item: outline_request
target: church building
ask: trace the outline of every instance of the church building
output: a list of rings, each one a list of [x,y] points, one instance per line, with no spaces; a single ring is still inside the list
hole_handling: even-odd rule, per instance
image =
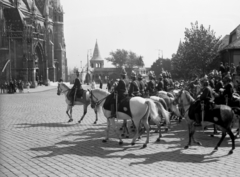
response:
[[[63,79],[63,81],[67,81],[68,75],[65,40],[64,35],[64,23],[63,19],[64,13],[60,0],[1,0],[0,5],[0,64],[1,74],[0,76],[1,82],[5,81],[9,81],[12,79],[21,80],[25,82],[31,80],[33,88],[37,86],[37,81],[41,79],[46,86],[50,81],[54,82]]]

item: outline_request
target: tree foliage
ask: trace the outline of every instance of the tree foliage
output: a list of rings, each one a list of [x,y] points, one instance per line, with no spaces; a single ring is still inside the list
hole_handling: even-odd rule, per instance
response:
[[[180,42],[179,47],[177,53],[173,55],[172,62],[172,63],[174,70],[174,74],[179,75],[183,76],[181,77],[186,77],[192,74],[202,75],[203,74],[207,73],[211,70],[212,70],[214,66],[213,63],[216,63],[218,55],[218,50],[220,43],[220,38],[222,37],[216,37],[214,31],[210,29],[210,25],[207,29],[202,25],[199,26],[197,21],[195,24],[191,23],[191,28],[187,28],[185,29],[185,33],[184,42]]]
[[[141,56],[137,56],[137,54],[131,51],[127,51],[123,49],[118,49],[114,52],[110,52],[110,57],[104,59],[111,62],[116,68],[121,68],[123,66],[127,68],[142,67],[144,66],[143,57]]]
[[[170,72],[171,70],[171,61],[170,59],[166,59],[160,58],[156,60],[152,65],[150,70],[153,71],[154,71],[155,75],[158,77],[163,70],[166,71]]]

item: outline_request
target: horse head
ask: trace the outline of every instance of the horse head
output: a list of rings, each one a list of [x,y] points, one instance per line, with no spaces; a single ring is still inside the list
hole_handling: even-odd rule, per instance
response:
[[[106,98],[110,93],[104,90],[100,89],[94,89],[90,91],[90,98],[91,108],[95,108],[95,107],[100,105],[103,101],[105,101]]]
[[[69,90],[69,88],[63,83],[58,83],[57,91],[57,95],[61,95],[60,94],[65,92]]]

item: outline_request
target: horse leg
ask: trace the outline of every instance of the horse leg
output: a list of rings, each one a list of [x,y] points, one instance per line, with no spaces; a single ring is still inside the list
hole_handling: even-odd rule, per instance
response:
[[[110,123],[110,121],[111,120],[107,119],[107,124],[106,133],[106,137],[103,141],[102,139],[102,142],[108,142],[106,141],[110,138],[109,137]]]
[[[118,137],[119,139],[119,145],[122,145],[123,143],[120,133],[119,133],[115,123],[115,119],[111,119],[113,127],[114,127],[114,131]]]
[[[140,120],[133,120],[135,126],[136,132],[136,133],[132,140],[131,145],[134,145],[137,138],[139,138],[139,126]]]
[[[67,114],[69,118],[68,123],[73,121],[72,116],[72,107],[68,105],[67,107],[66,114]],[[69,111],[70,109],[70,114],[68,113]]]
[[[213,152],[214,150],[214,152],[218,150],[218,148],[221,144],[226,135],[226,130],[224,128],[222,131],[222,138],[221,136],[220,140],[217,145],[214,149]]]
[[[78,123],[82,123],[81,122],[85,116],[87,112],[87,106],[84,105],[83,107],[84,113],[81,118],[78,122]]]
[[[94,109],[94,110],[96,117],[94,124],[97,124],[98,118],[98,114],[97,109]]]
[[[229,154],[229,155],[233,153],[233,151],[235,148],[235,139],[234,135],[231,130],[231,128],[229,128],[228,130],[227,128],[227,133],[228,133],[232,141],[232,149],[230,150],[228,154]]]
[[[192,137],[194,133],[193,131],[194,127],[193,122],[189,123],[188,124],[188,128],[189,136],[189,140],[188,145],[187,145],[183,148],[188,149],[191,144]],[[195,131],[195,130],[194,129],[194,131]]]
[[[126,134],[127,133],[125,137],[128,138],[129,138],[129,136],[128,123],[126,119],[126,128],[125,126],[126,130]]]
[[[157,138],[156,142],[160,142],[160,138],[162,137],[161,130],[161,124],[159,122],[157,125],[159,133],[159,137]]]
[[[149,142],[149,127],[148,120],[147,119],[143,121],[143,124],[145,128],[147,131],[147,136],[145,144],[144,143],[143,148],[147,147],[147,145]]]
[[[215,137],[213,136],[218,134],[218,133],[216,124],[213,124],[213,128],[214,128],[213,134],[209,135],[212,137]]]

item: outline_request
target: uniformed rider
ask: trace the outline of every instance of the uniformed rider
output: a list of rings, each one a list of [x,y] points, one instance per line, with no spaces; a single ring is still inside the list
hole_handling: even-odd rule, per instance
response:
[[[156,83],[154,77],[155,79],[155,75],[153,71],[150,71],[149,74],[149,80],[150,80],[147,85],[147,89],[145,89],[149,92],[149,96],[151,96],[155,95],[155,91]]]
[[[233,99],[234,88],[232,83],[232,79],[229,73],[224,77],[224,82],[225,84],[223,94],[223,96],[227,96],[228,97],[228,101],[231,102]]]
[[[133,70],[131,76],[132,82],[130,83],[130,87],[128,93],[128,94],[130,97],[139,96],[140,96],[139,84],[138,83],[136,79],[136,74]]]
[[[78,91],[82,92],[82,85],[79,77],[79,73],[77,70],[76,74],[77,78],[75,79],[73,87],[72,87],[70,92],[71,100],[71,104],[69,105],[74,106],[74,102],[76,98],[76,95]],[[81,94],[82,96],[82,93]]]
[[[163,91],[164,90],[164,86],[162,74],[160,74],[159,77],[159,81],[156,88],[158,91]]]
[[[143,81],[143,77],[140,73],[138,76],[138,80],[139,86],[140,96],[144,97],[145,91],[145,83]]]
[[[118,83],[114,89],[114,90],[117,95],[118,101],[117,103],[120,103],[122,99],[123,100],[126,96],[127,94],[126,79],[126,72],[124,68],[122,69],[121,78]],[[116,116],[115,113],[115,105],[116,101],[117,100],[113,99],[111,105],[111,117],[115,117]]]
[[[203,79],[201,83],[202,83],[203,87],[203,89],[202,93],[199,98],[200,98],[200,102],[199,103],[203,102],[204,104],[204,110],[205,114],[207,112],[214,107],[214,100],[213,91],[209,84],[208,80],[207,79]],[[197,123],[201,123],[201,118],[199,113],[201,113],[201,104],[198,104],[197,111],[196,109],[195,115],[196,121]]]

